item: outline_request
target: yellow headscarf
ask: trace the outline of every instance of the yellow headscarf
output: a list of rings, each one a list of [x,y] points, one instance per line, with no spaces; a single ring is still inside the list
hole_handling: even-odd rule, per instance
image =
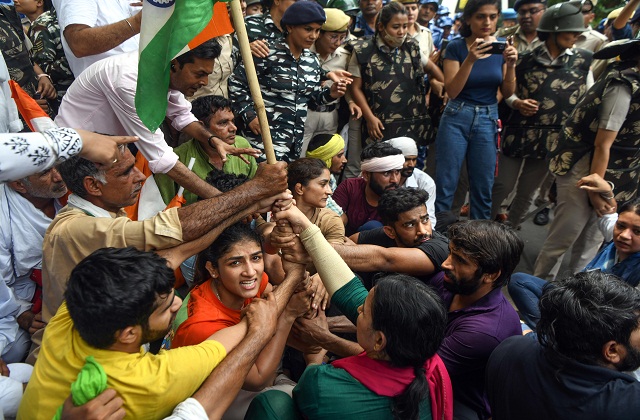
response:
[[[338,134],[334,134],[328,142],[322,146],[314,150],[307,150],[306,157],[313,158],[317,158],[324,161],[327,168],[331,168],[331,162],[332,158],[338,154],[345,146],[345,142],[343,138]]]

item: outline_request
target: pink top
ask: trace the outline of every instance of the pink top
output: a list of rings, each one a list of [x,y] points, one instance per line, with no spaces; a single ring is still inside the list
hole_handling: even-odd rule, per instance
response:
[[[138,53],[136,51],[113,56],[97,62],[86,69],[69,88],[63,99],[55,123],[63,127],[79,128],[105,134],[118,135],[135,135],[140,139],[135,145],[149,162],[149,166],[152,172],[165,173],[172,169],[179,158],[167,144],[160,128],[154,132],[149,131],[139,118],[135,108],[135,98],[138,64]],[[180,131],[189,124],[197,120],[191,112],[191,105],[181,92],[169,89],[167,93],[168,97],[168,105],[166,115],[172,122],[172,126]]]

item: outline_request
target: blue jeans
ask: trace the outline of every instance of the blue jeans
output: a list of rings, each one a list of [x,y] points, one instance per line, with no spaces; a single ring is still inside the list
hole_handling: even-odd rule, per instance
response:
[[[436,212],[450,211],[454,194],[458,184],[462,164],[466,156],[470,187],[470,219],[491,219],[492,191],[496,164],[497,148],[497,123],[498,117],[497,104],[484,106],[470,104],[460,100],[450,100],[443,113],[436,139],[436,186],[437,190],[435,208]]]
[[[540,318],[539,301],[542,295],[543,289],[548,282],[535,276],[523,273],[516,273],[512,275],[508,285],[508,291],[519,312],[521,317],[526,324],[534,330]]]

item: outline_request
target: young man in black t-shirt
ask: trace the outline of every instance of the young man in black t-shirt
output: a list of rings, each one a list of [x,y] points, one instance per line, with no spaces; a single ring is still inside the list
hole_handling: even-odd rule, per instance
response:
[[[334,247],[350,268],[359,274],[368,290],[374,285],[373,277],[379,272],[396,272],[411,275],[425,282],[434,274],[441,270],[440,265],[448,256],[448,240],[442,235],[433,231],[426,208],[427,193],[423,190],[412,188],[399,188],[385,192],[378,203],[378,211],[384,227],[358,233],[350,237],[358,244],[348,245],[335,245]]]

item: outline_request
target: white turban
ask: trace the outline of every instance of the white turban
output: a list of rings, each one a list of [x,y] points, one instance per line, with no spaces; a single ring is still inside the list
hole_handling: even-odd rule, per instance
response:
[[[404,156],[414,156],[418,155],[418,151],[416,143],[412,138],[406,137],[399,137],[388,140],[387,143],[396,148],[401,150]]]
[[[376,157],[369,159],[363,160],[361,164],[361,170],[371,173],[391,171],[392,170],[401,170],[403,167],[405,161],[403,155],[399,154],[395,155],[381,157]]]

